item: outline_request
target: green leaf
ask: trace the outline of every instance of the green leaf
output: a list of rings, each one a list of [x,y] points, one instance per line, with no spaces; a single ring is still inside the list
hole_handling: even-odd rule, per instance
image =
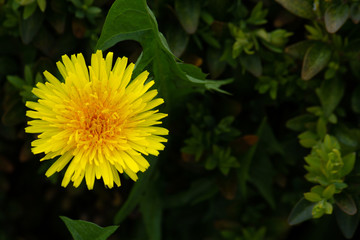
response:
[[[331,57],[332,52],[331,50],[326,44],[322,43],[316,43],[307,50],[304,57],[301,74],[302,79],[307,80],[309,80],[326,67]]]
[[[316,89],[316,92],[320,100],[324,113],[325,117],[328,118],[333,112],[336,108],[337,106],[340,102],[343,96],[345,87],[344,84],[344,79],[337,78],[333,78],[333,79],[324,80],[320,88]]]
[[[175,3],[175,10],[178,18],[185,31],[189,34],[192,34],[196,32],[198,25],[200,16],[201,8],[201,4],[200,6],[201,1],[185,0],[176,0]]]
[[[308,0],[290,0],[292,1],[286,0],[276,0],[276,1],[293,14],[303,18],[310,19],[311,19],[315,18],[315,14],[313,10],[313,8],[312,1]]]
[[[13,76],[9,75],[6,77],[9,82],[15,87],[19,90],[22,90],[25,84],[25,81],[19,77],[17,76]]]
[[[25,65],[24,72],[24,77],[26,84],[32,86],[34,84],[32,71],[30,66],[29,65]]]
[[[343,193],[335,195],[335,201],[337,206],[345,213],[349,215],[354,215],[358,212],[356,204],[352,196],[348,194],[343,192]]]
[[[74,240],[105,240],[112,234],[117,230],[118,226],[115,226],[101,227],[93,223],[81,220],[73,220],[69,218],[64,216],[60,216],[60,217],[64,222],[71,234]]]
[[[304,198],[309,201],[312,202],[318,202],[322,200],[321,196],[317,193],[313,192],[306,192],[308,193],[304,193]]]
[[[304,131],[306,130],[306,126],[305,125],[309,122],[311,122],[315,120],[315,118],[313,115],[309,114],[305,114],[298,116],[291,119],[286,122],[286,127],[294,131]]]
[[[165,207],[168,208],[172,208],[182,206],[188,204],[195,204],[210,198],[211,197],[218,192],[218,188],[213,186],[216,186],[216,182],[211,178],[206,178],[202,179],[199,179],[191,183],[190,188],[182,192],[168,196],[164,201]]]
[[[317,122],[316,129],[317,129],[317,133],[321,140],[326,134],[327,132],[327,121],[322,117],[320,117]]]
[[[310,219],[312,218],[312,210],[316,203],[313,203],[308,201],[304,198],[303,198],[299,200],[299,201],[294,207],[291,212],[289,216],[288,221],[290,225],[295,225]]]
[[[171,50],[176,57],[180,57],[182,55],[186,48],[189,41],[189,37],[183,29],[179,27],[175,28],[176,27],[170,26],[166,34],[169,45],[169,46]]]
[[[274,167],[273,166],[269,158],[264,154],[263,154],[259,156],[257,155],[253,163],[256,167],[257,168],[253,168],[250,174],[249,178],[249,182],[251,182],[257,188],[259,192],[269,204],[271,208],[275,209],[276,205],[274,197],[273,188],[273,179],[275,175]]]
[[[354,153],[350,153],[342,158],[343,164],[344,164],[342,168],[339,173],[341,177],[343,177],[347,175],[353,170],[355,163],[356,158],[356,154]]]
[[[20,21],[20,32],[22,40],[24,44],[29,44],[33,39],[40,29],[41,28],[44,17],[44,15],[40,13],[33,13],[29,18]]]
[[[261,76],[262,72],[262,66],[261,61],[259,56],[255,54],[251,55],[241,55],[240,57],[240,61],[243,67],[252,74],[256,77],[257,77]]]
[[[122,206],[121,208],[116,214],[114,218],[114,223],[116,224],[120,224],[135,208],[142,200],[144,194],[147,190],[150,183],[153,175],[156,168],[156,164],[157,162],[155,157],[150,156],[147,160],[151,163],[149,169],[148,169],[143,173],[139,176],[139,178],[132,188],[131,192],[126,201]]]
[[[162,202],[160,197],[156,186],[160,182],[156,182],[154,178],[151,184],[148,189],[145,195],[142,199],[140,203],[140,210],[142,214],[144,222],[148,237],[147,239],[152,240],[161,240],[161,232],[162,210]]]
[[[34,3],[27,5],[24,7],[23,16],[23,18],[24,20],[30,17],[35,11],[37,6],[35,2]]]
[[[247,193],[246,187],[246,183],[248,180],[250,167],[254,157],[256,150],[257,150],[258,142],[252,146],[247,152],[241,160],[241,163],[240,161],[241,167],[239,168],[238,175],[238,179],[240,188],[243,196],[246,196],[246,191]],[[264,118],[261,123],[257,131],[257,135],[259,139],[260,139],[263,133],[265,127],[267,123],[266,118]]]
[[[310,148],[317,144],[318,142],[318,136],[314,133],[310,131],[305,131],[298,136],[300,144],[304,147],[309,148]]]
[[[44,12],[46,8],[46,0],[37,0],[37,3],[41,11]]]
[[[343,234],[346,238],[351,239],[354,235],[359,223],[360,215],[359,210],[357,214],[351,216],[342,211],[338,208],[335,208],[335,214],[338,225]]]
[[[196,90],[194,87],[213,87],[213,85],[205,85],[209,82],[203,81],[198,81],[195,83],[183,72],[175,61],[175,57],[171,52],[163,35],[159,32],[157,23],[154,15],[147,5],[145,0],[136,0],[132,1],[122,0],[116,0],[110,9],[105,21],[102,32],[97,44],[97,49],[105,50],[121,41],[128,40],[134,40],[140,43],[143,49],[142,56],[137,65],[134,75],[139,74],[143,69],[151,67],[154,75],[155,83],[158,90],[167,103],[167,107],[182,103],[179,99],[187,94]],[[216,86],[211,89],[218,90]]]
[[[333,184],[331,184],[325,188],[322,194],[324,198],[328,199],[332,198],[335,193],[336,189],[335,185]]]
[[[293,57],[297,59],[303,59],[308,48],[312,46],[315,42],[311,40],[304,40],[291,45],[285,48],[285,53],[286,53]]]
[[[224,50],[220,49],[209,48],[207,51],[206,60],[207,66],[208,68],[212,79],[215,79],[221,75],[224,71],[226,67],[226,62],[220,59]]]
[[[207,90],[214,90],[222,93],[229,94],[229,93],[219,88],[222,86],[230,83],[233,82],[233,79],[215,80],[207,80],[206,78],[207,74],[203,73],[200,68],[196,67],[195,65],[189,64],[178,63],[179,68],[185,73],[190,82],[197,84],[203,84]]]
[[[333,4],[329,7],[326,10],[324,17],[326,30],[330,33],[334,33],[338,31],[348,18],[350,13],[350,9],[348,5],[343,3],[339,4]]]

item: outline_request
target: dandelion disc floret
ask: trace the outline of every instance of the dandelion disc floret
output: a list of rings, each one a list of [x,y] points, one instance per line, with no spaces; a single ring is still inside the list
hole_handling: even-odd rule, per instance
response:
[[[27,116],[33,119],[28,122],[26,132],[38,134],[38,138],[32,142],[32,150],[34,154],[42,153],[46,154],[40,161],[57,158],[45,174],[49,177],[67,167],[62,183],[65,188],[71,180],[77,188],[85,178],[88,189],[93,189],[95,179],[102,178],[105,185],[110,188],[121,185],[119,174],[124,172],[135,181],[137,180],[137,172],[146,170],[150,165],[143,155],[158,155],[160,150],[164,149],[163,142],[168,141],[160,135],[167,135],[169,131],[164,128],[157,126],[166,115],[153,109],[163,103],[163,99],[155,98],[157,90],[149,90],[155,81],[147,81],[148,72],[143,72],[131,81],[134,64],[127,65],[127,57],[118,58],[112,69],[113,53],[108,53],[104,59],[101,51],[97,51],[91,58],[91,65],[87,67],[82,54],[72,55],[70,59],[67,55],[62,56],[62,62],[58,62],[57,66],[65,82],[60,81],[50,73],[45,70],[44,75],[48,81],[44,84],[39,82],[32,92],[40,99],[36,102],[27,102],[26,106],[32,110],[27,111]]]

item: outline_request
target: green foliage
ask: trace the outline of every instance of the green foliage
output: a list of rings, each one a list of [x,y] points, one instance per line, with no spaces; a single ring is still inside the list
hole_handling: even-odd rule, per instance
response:
[[[85,221],[79,220],[73,220],[64,216],[59,217],[63,220],[71,234],[74,240],[105,240],[112,234],[117,230],[118,226],[110,226],[103,228],[93,223]]]
[[[111,235],[117,239],[154,240],[175,239],[254,240],[340,238],[359,239],[360,168],[358,153],[360,149],[360,128],[358,123],[360,110],[360,34],[358,30],[360,19],[360,2],[353,0],[278,0],[274,1],[214,0],[148,0],[114,1],[92,0],[0,0],[0,84],[1,88],[0,161],[0,204],[5,207],[0,220],[0,239],[66,239],[68,233],[55,224],[59,213],[91,221],[103,226],[122,225],[103,228],[89,222],[61,217],[75,239],[106,239]],[[134,184],[124,176],[121,188],[108,190],[97,184],[92,192],[86,192],[81,186],[77,189],[59,189],[57,177],[45,181],[37,163],[40,157],[31,156],[29,148],[32,137],[23,133],[26,122],[24,102],[37,99],[30,91],[37,83],[43,81],[42,72],[48,70],[56,74],[55,65],[61,55],[82,52],[87,60],[96,49],[114,52],[114,56],[127,56],[136,65],[134,76],[145,70],[149,72],[161,97],[165,98],[165,110],[170,115],[164,122],[170,133],[166,149],[156,158],[149,158],[150,168]],[[50,236],[42,230],[49,227]],[[311,220],[309,224],[300,223]]]

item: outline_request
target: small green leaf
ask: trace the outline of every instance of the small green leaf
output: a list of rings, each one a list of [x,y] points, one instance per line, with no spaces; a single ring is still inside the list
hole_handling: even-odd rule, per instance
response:
[[[316,129],[317,129],[317,133],[319,136],[321,140],[326,134],[327,132],[327,125],[326,127],[327,123],[326,120],[322,117],[320,117],[317,122]]]
[[[332,185],[327,186],[324,190],[322,194],[324,198],[328,199],[332,198],[335,193],[336,189],[335,185],[334,184],[330,184]]]
[[[259,56],[255,54],[251,55],[241,55],[240,57],[240,61],[243,67],[252,74],[256,77],[257,77],[261,76],[262,72],[262,66],[261,61]]]
[[[353,215],[349,215],[342,211],[338,208],[335,208],[335,214],[338,225],[343,234],[346,238],[351,239],[354,235],[359,223],[360,216],[359,212],[359,210],[357,214]]]
[[[318,202],[322,200],[321,196],[318,194],[314,192],[306,192],[308,193],[304,193],[304,198],[309,201],[312,202]]]
[[[298,136],[300,144],[305,147],[307,148],[311,148],[312,147],[318,143],[318,136],[314,133],[310,131],[305,131]]]
[[[303,198],[299,200],[299,201],[294,207],[291,212],[289,216],[288,221],[290,225],[295,225],[310,219],[312,218],[312,210],[316,203],[313,203],[308,201],[304,198]]]
[[[331,203],[327,202],[325,202],[324,205],[324,213],[327,214],[332,214],[333,210],[333,205]]]
[[[39,7],[42,12],[45,12],[46,6],[46,0],[37,0],[37,3]]]
[[[25,84],[25,81],[19,77],[17,76],[12,76],[10,75],[6,77],[9,82],[15,87],[19,90],[22,90]]]
[[[27,85],[33,86],[32,85],[34,84],[32,71],[30,66],[29,65],[25,65],[24,72],[24,79]]]
[[[307,50],[305,54],[302,67],[301,76],[303,80],[309,80],[315,76],[318,73],[325,68],[329,61],[332,53],[331,50],[326,44],[322,43],[316,43]]]
[[[341,177],[343,177],[347,175],[353,170],[355,163],[356,158],[356,154],[354,153],[350,153],[342,158],[343,164],[344,164],[342,168],[339,173]]]
[[[175,9],[178,18],[185,31],[190,34],[192,34],[196,32],[198,26],[201,9],[201,4],[200,6],[201,1],[183,0],[176,0],[175,3]]]
[[[22,40],[24,44],[29,44],[33,39],[40,29],[41,28],[44,17],[44,15],[40,13],[33,13],[29,18],[20,21],[20,32]]]
[[[345,213],[349,215],[354,215],[358,212],[356,204],[352,196],[346,193],[343,193],[335,195],[335,201],[337,206]]]
[[[333,4],[329,7],[326,10],[325,15],[324,17],[326,30],[330,33],[334,33],[338,31],[344,23],[345,23],[349,16],[350,10],[349,6],[346,4],[343,3],[339,4]]]
[[[81,220],[73,220],[69,218],[64,216],[60,216],[60,217],[64,222],[71,234],[74,240],[105,240],[112,234],[117,230],[118,226],[115,226],[101,227],[93,223]]]
[[[23,16],[23,18],[24,20],[30,17],[35,11],[37,6],[35,2],[34,3],[27,5],[24,7]]]
[[[324,80],[320,88],[316,89],[316,92],[320,100],[324,113],[325,117],[328,118],[333,112],[335,110],[337,106],[340,102],[344,94],[344,90],[345,88],[344,83],[344,79],[333,78],[333,79]]]
[[[315,14],[313,10],[313,7],[312,2],[314,1],[306,0],[290,0],[292,1],[286,0],[276,0],[276,1],[293,14],[303,18],[310,19],[311,19],[315,18]]]
[[[306,129],[305,125],[309,122],[315,121],[315,117],[313,115],[309,114],[305,114],[303,115],[302,115],[295,117],[291,119],[286,122],[286,127],[294,131],[305,131]]]
[[[310,40],[304,40],[291,45],[285,48],[285,53],[286,53],[293,57],[297,59],[303,59],[308,48],[312,46],[314,43],[314,41]]]

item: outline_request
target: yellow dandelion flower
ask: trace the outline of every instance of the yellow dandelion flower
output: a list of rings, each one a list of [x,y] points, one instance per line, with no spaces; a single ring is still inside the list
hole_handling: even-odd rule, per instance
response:
[[[124,172],[136,182],[137,178],[136,172],[145,171],[150,165],[143,155],[158,155],[160,150],[164,149],[163,142],[168,141],[159,135],[168,135],[168,130],[154,125],[162,124],[160,120],[168,115],[153,109],[163,103],[163,98],[154,98],[157,94],[157,90],[148,90],[154,85],[154,80],[146,82],[148,74],[146,70],[130,82],[134,66],[132,62],[127,67],[127,57],[118,58],[112,68],[113,53],[108,53],[104,59],[101,51],[97,51],[91,58],[91,66],[87,67],[82,54],[72,55],[70,59],[67,55],[62,56],[62,62],[57,62],[57,66],[65,82],[61,82],[49,72],[45,71],[44,75],[48,82],[38,83],[32,92],[40,99],[36,102],[27,102],[26,106],[32,110],[27,111],[27,116],[33,119],[28,122],[27,133],[35,133],[39,134],[37,139],[32,142],[32,150],[34,154],[44,153],[46,155],[40,161],[57,158],[45,174],[48,178],[68,165],[61,186],[66,187],[71,180],[77,188],[85,177],[88,189],[93,189],[95,179],[102,178],[105,185],[110,188],[121,185],[119,174]]]

